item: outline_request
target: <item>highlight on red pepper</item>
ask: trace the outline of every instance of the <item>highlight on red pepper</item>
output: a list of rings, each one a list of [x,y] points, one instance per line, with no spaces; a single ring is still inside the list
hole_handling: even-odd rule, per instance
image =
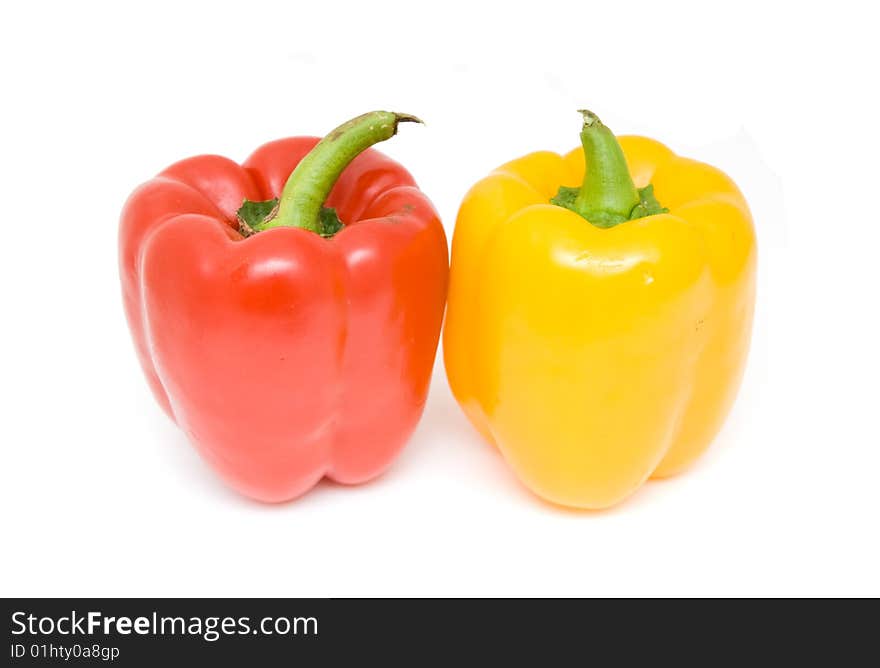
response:
[[[135,190],[123,207],[119,236],[120,270],[125,310],[140,363],[156,399],[214,470],[237,491],[261,501],[278,502],[299,496],[325,477],[341,483],[361,483],[383,473],[406,442],[423,411],[441,326],[448,279],[447,241],[437,212],[406,169],[370,146],[396,135],[399,123],[419,120],[408,115],[377,110],[348,121],[323,138],[295,137],[266,143],[241,164],[217,155],[201,155],[175,163]]]

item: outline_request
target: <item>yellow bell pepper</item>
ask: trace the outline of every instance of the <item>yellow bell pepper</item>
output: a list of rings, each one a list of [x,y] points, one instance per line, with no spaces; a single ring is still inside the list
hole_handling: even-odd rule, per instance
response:
[[[592,114],[585,111],[581,147],[563,156],[543,150],[507,163],[476,184],[463,199],[453,236],[451,280],[444,338],[445,365],[453,393],[474,426],[497,447],[520,480],[540,497],[565,506],[596,509],[615,505],[638,489],[650,477],[668,477],[688,467],[711,443],[732,405],[741,379],[749,345],[755,297],[756,244],[748,203],[730,178],[716,168],[678,155],[656,140],[634,136],[617,137]]]

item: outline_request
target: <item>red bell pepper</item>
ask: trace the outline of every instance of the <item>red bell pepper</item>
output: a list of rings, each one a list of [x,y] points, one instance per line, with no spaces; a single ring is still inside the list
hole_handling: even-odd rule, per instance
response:
[[[158,402],[186,433],[199,452],[230,485],[250,497],[273,503],[301,495],[325,476],[342,483],[361,483],[384,471],[412,433],[425,403],[444,308],[448,276],[447,239],[435,209],[403,167],[369,146],[395,135],[399,122],[419,119],[389,112],[371,112],[342,125],[325,138],[297,137],[270,142],[257,149],[242,165],[216,155],[203,155],[177,162],[135,190],[125,205],[120,222],[120,269],[125,310],[140,362]]]

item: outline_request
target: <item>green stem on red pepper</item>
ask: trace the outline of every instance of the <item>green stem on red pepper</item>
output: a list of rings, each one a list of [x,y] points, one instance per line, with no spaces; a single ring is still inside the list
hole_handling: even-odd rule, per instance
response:
[[[325,207],[324,203],[338,178],[354,158],[369,147],[394,136],[400,122],[423,122],[415,116],[387,111],[373,111],[349,120],[329,133],[304,157],[289,176],[279,199],[258,203],[245,201],[238,213],[240,227],[246,235],[278,227],[298,227],[329,237],[343,227],[334,209]]]
[[[629,171],[624,154],[613,132],[591,111],[581,110],[584,120],[581,137],[585,160],[585,175],[580,189],[562,186],[550,203],[567,208],[577,213],[597,227],[608,228],[623,222],[650,215],[668,212],[657,201],[653,194],[653,187],[649,185],[641,189],[636,188]]]

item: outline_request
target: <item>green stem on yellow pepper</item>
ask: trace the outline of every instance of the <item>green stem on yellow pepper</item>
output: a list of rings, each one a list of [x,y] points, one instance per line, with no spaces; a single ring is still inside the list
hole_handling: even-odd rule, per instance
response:
[[[631,177],[623,152],[614,134],[595,114],[587,110],[579,110],[584,118],[583,128],[580,134],[587,168],[580,190],[574,202],[574,210],[587,219],[596,214],[622,216],[627,218],[640,201],[639,195]]]
[[[667,212],[657,201],[653,194],[652,185],[638,190],[633,181],[623,152],[613,132],[591,111],[579,110],[584,119],[581,137],[585,160],[585,175],[580,189],[562,186],[550,203],[567,208],[577,213],[597,227],[608,228],[629,220]]]

